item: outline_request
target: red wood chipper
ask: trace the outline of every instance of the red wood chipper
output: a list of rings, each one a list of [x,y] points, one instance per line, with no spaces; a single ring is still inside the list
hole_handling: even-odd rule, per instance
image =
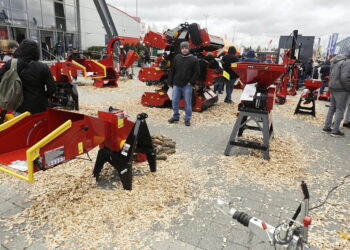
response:
[[[106,67],[94,60],[88,59],[76,59],[74,60],[69,60],[61,62],[54,62],[50,67],[50,71],[54,79],[56,87],[56,90],[52,97],[49,98],[49,107],[59,107],[64,109],[73,110],[79,110],[79,104],[78,91],[76,85],[72,81],[72,77],[78,75],[79,71],[83,77],[96,78],[102,78],[106,76]],[[13,110],[5,110],[0,107],[0,124],[9,120],[13,118]]]
[[[218,101],[218,95],[213,92],[209,87],[214,84],[215,79],[222,76],[222,71],[220,67],[215,68],[211,68],[204,58],[207,51],[215,51],[224,47],[223,39],[208,34],[206,29],[201,29],[198,24],[194,23],[190,24],[184,23],[173,29],[163,33],[149,32],[145,35],[144,42],[145,44],[154,48],[161,49],[165,51],[163,55],[157,58],[154,64],[150,67],[142,67],[139,73],[139,80],[148,83],[148,85],[159,83],[163,85],[160,89],[155,90],[155,92],[145,92],[141,99],[141,103],[146,106],[157,107],[171,107],[171,100],[167,94],[168,87],[166,82],[173,58],[180,52],[180,43],[184,41],[188,41],[190,45],[190,51],[199,58],[200,70],[200,78],[196,83],[193,100],[193,111],[199,112],[211,106]],[[180,100],[180,107],[184,107],[184,101]]]
[[[32,183],[34,182],[34,172],[49,169],[74,158],[79,155],[85,153],[98,146],[100,147],[93,172],[94,175],[97,179],[103,167],[104,163],[108,162],[115,167],[119,174],[124,189],[132,190],[132,162],[136,153],[145,155],[147,159],[152,172],[156,172],[156,155],[148,128],[146,122],[147,114],[142,113],[138,115],[135,123],[129,120],[122,110],[114,109],[110,107],[108,112],[98,111],[98,117],[93,117],[86,115],[59,110],[49,109],[45,112],[31,115],[27,112],[20,115],[1,125],[0,126],[0,164],[6,166],[0,166],[0,170]]]
[[[55,81],[56,85],[56,91],[50,99],[50,107],[62,107],[66,109],[72,109],[79,110],[79,101],[77,88],[75,84],[73,84],[72,77],[77,77],[79,73],[84,77],[94,79],[102,78],[106,77],[106,67],[98,62],[94,60],[88,59],[80,59],[78,58],[73,60],[71,59],[61,62],[57,62],[53,63],[50,67],[50,71]]]
[[[103,78],[94,78],[94,86],[99,88],[106,87],[117,87],[117,81],[121,75],[126,73],[127,69],[139,58],[136,52],[130,49],[126,54],[124,48],[120,45],[125,45],[125,43],[131,43],[135,44],[135,38],[119,36],[109,9],[105,0],[93,0],[94,4],[104,26],[109,41],[107,45],[106,53],[106,57],[98,62],[106,67],[107,75]]]
[[[229,156],[233,146],[237,146],[261,150],[263,153],[263,158],[268,161],[269,157],[269,141],[273,131],[272,116],[271,112],[273,108],[275,92],[275,87],[271,86],[286,70],[286,65],[241,62],[232,64],[232,68],[239,76],[241,80],[245,85],[241,98],[241,102],[238,106],[239,113],[225,151],[225,155]],[[243,132],[247,129],[261,131],[263,136],[263,143],[259,143],[251,140],[237,139],[243,136]],[[256,126],[249,125],[250,120],[251,121],[255,122]]]
[[[125,37],[116,36],[112,38],[107,45],[107,54],[105,58],[98,61],[98,62],[106,67],[106,76],[102,78],[94,78],[94,86],[99,88],[108,87],[118,87],[117,82],[121,74],[125,74],[126,70],[138,59],[138,54],[133,50],[129,50],[125,55],[124,48],[118,48],[117,52],[114,48],[119,44],[123,44]],[[118,55],[118,61],[114,60],[117,53]]]
[[[298,80],[298,73],[300,66],[299,61],[295,55],[296,48],[297,44],[296,43],[298,36],[298,31],[294,29],[293,33],[291,49],[286,51],[286,52],[283,56],[283,64],[286,65],[287,69],[281,78],[276,90],[276,103],[280,104],[284,104],[287,100],[286,99],[287,95],[292,95],[292,96],[296,95],[297,86]],[[299,45],[298,53],[299,55],[301,50],[301,45]]]

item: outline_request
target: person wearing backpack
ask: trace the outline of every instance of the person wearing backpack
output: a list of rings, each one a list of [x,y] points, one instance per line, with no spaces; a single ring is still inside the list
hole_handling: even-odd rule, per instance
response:
[[[325,122],[325,125],[323,129],[323,133],[329,133],[335,137],[343,137],[344,133],[339,130],[339,127],[344,115],[345,110],[348,98],[350,98],[350,47],[345,54],[338,55],[334,57],[331,64],[331,68],[329,85],[331,97],[330,101],[330,105]],[[333,127],[331,130],[332,121],[333,121]],[[334,121],[332,119],[335,113]]]
[[[14,108],[17,115],[24,112],[28,111],[32,114],[44,112],[48,106],[48,98],[52,96],[57,88],[48,66],[45,64],[38,61],[40,56],[38,44],[34,40],[24,39],[14,54],[15,61],[17,61],[16,70],[21,81],[23,96],[23,102],[17,107]],[[0,84],[5,84],[2,80],[6,73],[11,67],[12,59],[5,64],[0,70]],[[1,96],[4,93],[0,93]]]

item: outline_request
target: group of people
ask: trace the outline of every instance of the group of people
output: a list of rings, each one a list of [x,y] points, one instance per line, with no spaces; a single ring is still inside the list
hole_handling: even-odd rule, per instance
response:
[[[35,41],[26,39],[20,45],[13,43],[10,48],[12,55],[4,59],[6,63],[0,70],[0,80],[6,71],[10,70],[12,57],[18,59],[17,71],[22,83],[24,102],[14,111],[18,114],[28,111],[33,114],[45,111],[48,106],[48,98],[52,96],[55,91],[55,86],[53,78],[47,65],[39,61],[40,54],[38,45]],[[344,136],[344,133],[340,131],[340,125],[344,117],[343,127],[350,128],[350,48],[347,53],[333,58],[332,63],[327,60],[321,68],[321,78],[323,82],[320,92],[322,92],[327,85],[329,76],[330,101],[330,105],[323,130],[324,133],[328,133],[334,136]],[[179,102],[182,96],[185,103],[185,115],[184,122],[186,126],[191,126],[190,122],[192,114],[192,95],[193,87],[200,73],[200,69],[198,59],[190,53],[188,42],[182,42],[180,46],[181,51],[173,60],[168,79],[168,85],[173,87],[172,96],[172,102],[173,114],[168,123],[174,123],[180,120],[179,107]],[[231,69],[231,64],[240,61],[236,55],[236,48],[232,46],[228,49],[228,53],[222,57],[223,66],[223,70],[227,72],[227,77],[225,82],[226,88],[226,96],[224,102],[233,104],[232,95],[235,82],[239,76]],[[257,62],[252,53],[243,61],[253,62]]]
[[[185,103],[185,113],[184,122],[186,126],[191,126],[190,122],[192,114],[192,95],[193,87],[200,74],[200,67],[197,58],[190,53],[188,42],[182,42],[180,45],[180,54],[176,55],[172,63],[168,78],[168,85],[173,87],[172,94],[172,100],[173,116],[167,121],[170,123],[178,122],[180,118],[179,109],[179,102],[182,96]],[[222,55],[222,64],[225,77],[219,78],[222,80],[217,80],[214,86],[214,91],[217,93],[221,93],[225,85],[226,91],[224,102],[229,104],[233,104],[232,94],[236,80],[238,79],[238,75],[232,69],[231,64],[240,61],[236,54],[237,52],[235,46],[230,46],[226,55]],[[249,51],[246,56],[242,61],[249,62],[260,62],[255,56],[255,51]],[[207,56],[208,63],[208,67],[216,67],[217,63],[209,52]]]
[[[23,102],[15,111],[15,115],[18,115],[27,111],[28,111],[32,114],[44,112],[49,105],[48,98],[52,96],[57,88],[48,66],[40,61],[39,63],[40,53],[38,43],[32,40],[25,39],[13,50],[13,54],[0,70],[0,84],[3,76],[11,67],[11,62],[13,58],[17,59],[17,73],[22,82],[23,98]]]

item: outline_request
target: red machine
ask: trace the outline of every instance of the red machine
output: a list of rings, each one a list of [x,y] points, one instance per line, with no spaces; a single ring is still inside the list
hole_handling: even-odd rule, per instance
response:
[[[240,108],[252,108],[255,110],[259,109],[262,110],[271,111],[273,108],[274,99],[275,95],[275,87],[271,86],[276,80],[279,76],[287,70],[286,66],[282,65],[275,64],[253,63],[246,62],[237,63],[232,66],[234,70],[239,76],[242,83],[246,85],[256,83],[256,92],[254,97],[252,101],[244,101],[240,104]]]
[[[108,162],[116,168],[120,176],[124,189],[132,190],[132,163],[135,153],[141,153],[146,155],[152,173],[156,171],[156,155],[148,128],[145,120],[148,116],[143,113],[138,115],[136,123],[130,121],[122,110],[110,108],[108,112],[98,111],[98,118],[71,112],[49,109],[45,112],[31,115],[27,112],[20,115],[5,123],[0,126],[0,163],[9,167],[0,167],[1,170],[31,183],[34,183],[34,172],[41,170],[46,170],[56,166],[89,151],[97,146],[100,147],[97,157],[93,174],[97,179],[105,162]],[[19,173],[11,170],[12,167],[23,172]]]
[[[273,131],[271,112],[273,108],[275,88],[270,86],[275,83],[276,79],[280,77],[286,70],[286,66],[285,65],[243,62],[232,64],[232,68],[239,76],[241,80],[245,85],[241,98],[241,102],[238,107],[239,113],[225,151],[225,155],[229,156],[233,146],[237,146],[261,150],[265,160],[269,160],[269,141]],[[263,143],[250,140],[238,139],[238,138],[243,136],[243,132],[247,129],[261,131],[263,136]],[[247,123],[254,121],[257,126],[253,126]]]
[[[214,84],[215,79],[222,76],[222,68],[210,68],[205,59],[206,52],[213,51],[223,48],[224,44],[223,39],[208,34],[206,29],[201,29],[197,23],[192,24],[184,23],[174,29],[166,31],[162,34],[154,32],[148,32],[144,39],[144,43],[149,46],[159,49],[165,50],[163,56],[157,58],[154,64],[150,67],[142,67],[139,73],[139,80],[145,82],[149,85],[157,83],[163,84],[162,88],[152,92],[145,92],[142,97],[141,102],[144,106],[161,107],[171,107],[171,101],[167,94],[168,87],[166,81],[172,60],[180,51],[180,44],[184,41],[189,41],[191,53],[195,54],[199,60],[200,64],[200,78],[197,83],[194,95],[193,110],[199,112],[204,110],[218,101],[218,96],[209,87]],[[180,107],[184,107],[184,101],[180,101]]]
[[[323,91],[322,95],[320,92],[320,95],[318,99],[318,100],[323,101],[330,101],[330,90],[328,84],[329,86],[329,76],[326,77],[326,78],[328,81],[327,90],[325,91]]]
[[[289,95],[296,95],[296,92],[298,80],[298,72],[300,65],[295,55],[296,46],[296,42],[298,37],[298,32],[299,31],[295,30],[293,31],[292,44],[291,49],[286,52],[283,56],[283,64],[287,66],[287,70],[281,78],[276,90],[276,103],[283,104],[286,102],[286,96]],[[300,55],[301,45],[299,45],[299,53]]]
[[[302,93],[297,106],[295,110],[294,114],[308,114],[314,116],[316,116],[315,104],[315,100],[317,100],[318,93],[317,89],[319,89],[322,85],[322,81],[316,80],[304,80],[304,84],[305,88],[303,93]],[[311,107],[306,105],[310,104],[311,102]]]
[[[113,38],[108,42],[107,47],[107,54],[106,58],[98,61],[98,62],[106,67],[106,76],[102,78],[95,78],[93,86],[102,88],[103,87],[118,87],[117,82],[120,76],[126,74],[126,70],[133,65],[133,64],[138,58],[138,54],[134,51],[130,49],[126,55],[123,48],[118,48],[118,52],[114,50],[115,46],[118,46],[118,44],[122,44],[123,38],[118,36]],[[118,57],[118,61],[115,61],[115,57]]]
[[[89,77],[95,79],[106,77],[106,67],[94,60],[88,59],[71,59],[63,62],[56,62],[51,65],[50,70],[52,74],[56,84],[56,91],[50,99],[50,107],[62,107],[66,109],[71,109],[79,110],[78,93],[76,85],[72,84],[72,76],[78,76],[79,70],[84,77]],[[87,76],[89,72],[91,76]]]
[[[105,0],[93,0],[102,22],[107,33],[107,37],[109,41],[107,45],[107,53],[106,57],[98,62],[106,67],[107,73],[104,78],[95,78],[94,83],[94,87],[117,87],[117,81],[120,75],[125,75],[129,67],[138,59],[138,55],[135,51],[129,50],[126,55],[124,49],[119,45],[122,45],[124,40],[127,42],[133,43],[139,39],[119,36],[115,26],[111,15],[109,9]]]
[[[300,66],[296,59],[291,59],[289,53],[286,53],[283,58],[283,64],[287,66],[287,70],[283,76],[281,78],[280,82],[277,86],[276,95],[276,102],[280,104],[284,104],[286,101],[286,96],[289,95],[296,95],[297,84],[298,80],[298,74],[299,66]]]

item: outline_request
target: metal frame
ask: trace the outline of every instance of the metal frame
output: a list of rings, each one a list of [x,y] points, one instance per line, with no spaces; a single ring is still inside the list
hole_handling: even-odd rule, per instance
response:
[[[254,112],[240,111],[237,119],[234,126],[227,145],[224,154],[229,157],[233,146],[236,146],[248,148],[261,150],[263,153],[263,157],[266,161],[270,159],[269,152],[270,147],[269,146],[269,142],[271,137],[273,133],[273,125],[271,119],[268,117],[272,114],[268,111]],[[261,131],[263,136],[263,144],[254,141],[244,140],[238,140],[238,137],[241,137],[246,129]],[[246,124],[252,120],[258,125],[255,127]],[[262,126],[258,123],[262,121]]]

